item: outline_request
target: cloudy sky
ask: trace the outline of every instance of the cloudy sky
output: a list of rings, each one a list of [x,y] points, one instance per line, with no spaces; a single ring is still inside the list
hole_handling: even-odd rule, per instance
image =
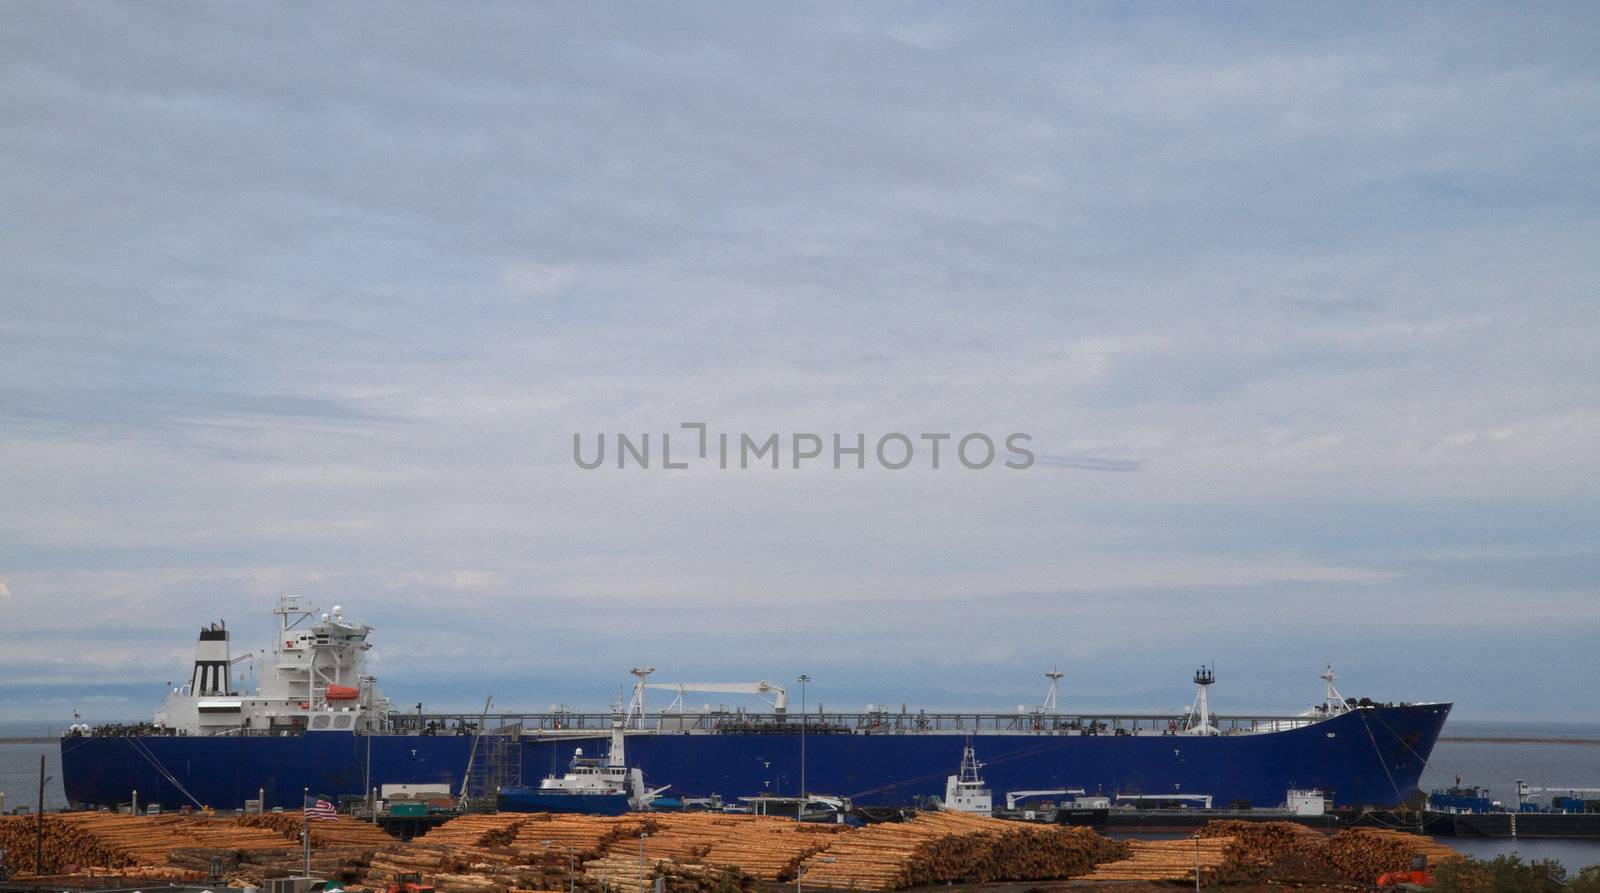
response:
[[[1319,695],[1318,671],[1335,661],[1348,695],[1457,701],[1459,717],[1558,718],[1600,709],[1592,662],[1600,621],[1600,9],[1591,4],[1362,6],[1046,4],[321,5],[8,4],[0,15],[0,719],[143,717],[187,664],[198,625],[225,616],[241,647],[265,647],[275,594],[296,591],[378,626],[378,671],[395,699],[444,707],[605,705],[635,663],[655,664],[658,679],[813,679],[812,703],[1002,707],[1039,701],[1051,665],[1064,670],[1062,707],[1174,708],[1189,701],[1193,666],[1215,660],[1217,709],[1297,709]],[[728,433],[1030,433],[1033,468],[846,468],[716,469],[578,469],[571,437],[676,431],[688,420]]]

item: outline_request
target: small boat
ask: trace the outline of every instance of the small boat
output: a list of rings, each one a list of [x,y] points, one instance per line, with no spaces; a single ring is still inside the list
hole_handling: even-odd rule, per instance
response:
[[[610,751],[605,758],[585,757],[581,748],[576,750],[567,772],[560,776],[550,776],[541,781],[537,788],[522,786],[501,788],[498,795],[498,809],[507,812],[542,812],[617,815],[648,808],[670,785],[652,789],[645,786],[642,770],[626,768],[621,722],[617,721],[613,726]]]

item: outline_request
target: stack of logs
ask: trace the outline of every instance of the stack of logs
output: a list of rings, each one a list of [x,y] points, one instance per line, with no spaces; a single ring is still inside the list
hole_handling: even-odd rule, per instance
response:
[[[645,890],[660,876],[675,890],[754,890],[765,884],[792,882],[804,862],[807,882],[821,886],[890,889],[925,883],[1065,878],[1088,871],[1095,863],[1122,857],[1128,850],[1087,830],[1025,824],[951,813],[932,813],[910,821],[855,830],[840,826],[802,824],[780,818],[700,813],[603,817],[551,814],[459,818],[408,844],[383,851],[372,858],[364,884],[376,890],[403,872],[419,872],[442,893],[505,893],[513,889],[560,889],[570,884],[585,890]]]
[[[1235,820],[1212,821],[1196,833],[1202,838],[1231,840],[1223,861],[1216,869],[1215,876],[1218,881],[1234,883],[1260,883],[1271,877],[1290,883],[1331,879],[1326,861],[1317,854],[1327,838],[1324,834],[1299,824],[1288,822],[1254,822]]]
[[[419,873],[429,878],[444,873],[454,873],[459,870],[458,859],[460,848],[448,846],[428,846],[415,843],[396,847],[376,853],[369,859],[366,886],[380,888],[397,879],[400,874]]]
[[[288,813],[267,813],[256,815],[243,815],[236,820],[241,826],[263,828],[275,831],[292,841],[299,841],[302,828],[310,830],[312,847],[364,848],[374,850],[393,845],[396,839],[373,823],[360,821],[350,816],[340,815],[333,819],[321,819],[307,822],[299,815]]]
[[[1128,842],[1130,851],[1127,858],[1099,865],[1082,879],[1093,881],[1144,881],[1149,882],[1192,881],[1198,869],[1203,883],[1213,881],[1227,860],[1227,850],[1235,841],[1231,837],[1191,838],[1174,840],[1138,840]]]
[[[878,824],[845,835],[803,863],[804,880],[822,886],[885,890],[932,883],[979,883],[1000,880],[1034,880],[1067,878],[1089,871],[1095,864],[1126,855],[1126,848],[1089,830],[1019,823],[955,813],[923,813],[907,822]]]
[[[514,850],[531,853],[548,851],[561,854],[573,853],[580,859],[592,858],[604,852],[609,845],[627,839],[637,839],[640,833],[652,833],[660,828],[660,818],[655,815],[617,817],[541,813],[528,815],[518,827],[510,845]]]
[[[803,860],[823,850],[836,841],[836,836],[850,830],[844,826],[801,823],[788,820],[760,817],[727,816],[722,818],[744,820],[730,827],[731,833],[710,847],[702,859],[706,864],[732,866],[760,880],[768,882],[793,879]]]
[[[1085,829],[1018,823],[957,813],[930,813],[856,830],[768,817],[661,813],[615,817],[539,814],[460,817],[405,845],[351,819],[312,824],[312,870],[378,890],[402,874],[418,873],[441,893],[509,893],[514,890],[644,891],[659,877],[674,891],[753,890],[800,879],[819,887],[889,890],[921,885],[1084,878],[1105,881],[1193,881],[1198,863],[1202,882],[1370,884],[1380,873],[1406,868],[1417,853],[1437,862],[1454,852],[1418,835],[1358,828],[1326,836],[1291,823],[1213,822],[1192,838],[1116,843]],[[299,872],[304,856],[294,840],[301,826],[300,816],[281,815],[228,819],[194,816],[143,817],[102,813],[64,813],[43,818],[45,858],[39,873],[33,863],[36,817],[0,817],[0,841],[12,870],[39,875],[119,873],[145,884],[197,880],[219,867],[229,884],[260,887],[265,879]]]
[[[506,813],[502,814],[472,814],[456,817],[426,833],[426,841],[431,845],[474,846],[490,846],[507,845],[515,838],[517,829],[531,817],[526,814]]]
[[[1421,835],[1386,830],[1361,828],[1343,830],[1327,836],[1292,823],[1218,822],[1213,822],[1199,832],[1203,836],[1226,835],[1235,841],[1217,875],[1220,880],[1242,883],[1296,883],[1342,881],[1358,884],[1371,884],[1382,873],[1407,869],[1414,855],[1427,855],[1431,864],[1458,854],[1450,848]]]
[[[7,851],[7,865],[18,872],[57,873],[88,869],[119,869],[167,865],[169,856],[177,850],[207,849],[235,853],[257,853],[281,850],[287,845],[282,835],[267,829],[243,827],[234,820],[192,816],[143,816],[89,812],[56,814],[44,817],[43,866],[34,864],[37,817],[12,818],[0,823],[0,843]]]
[[[645,893],[653,889],[656,877],[665,878],[665,889],[687,893],[720,893],[724,891],[754,891],[760,889],[760,883],[754,878],[732,867],[680,863],[669,860],[648,860],[642,863],[636,856],[610,855],[584,864],[584,876],[599,889],[616,893]]]
[[[1084,879],[1110,881],[1193,881],[1198,864],[1203,882],[1246,884],[1372,884],[1381,873],[1409,868],[1413,855],[1427,855],[1432,864],[1456,854],[1452,849],[1420,835],[1376,829],[1350,829],[1327,835],[1294,823],[1230,821],[1213,821],[1188,839],[1132,842],[1130,858],[1102,865]]]
[[[1420,835],[1381,829],[1357,828],[1336,833],[1327,839],[1324,847],[1329,865],[1346,879],[1358,883],[1373,883],[1380,874],[1408,869],[1414,855],[1425,855],[1431,866],[1458,854],[1451,848]]]
[[[637,866],[641,843],[645,860],[730,867],[761,880],[791,879],[801,859],[825,847],[835,834],[848,830],[842,826],[804,824],[777,818],[707,813],[683,813],[611,818],[605,817],[547,814],[523,815],[508,846],[513,853],[532,859],[547,855],[555,862],[595,860],[608,852],[631,856]],[[424,839],[423,843],[436,843],[461,820],[448,823]]]

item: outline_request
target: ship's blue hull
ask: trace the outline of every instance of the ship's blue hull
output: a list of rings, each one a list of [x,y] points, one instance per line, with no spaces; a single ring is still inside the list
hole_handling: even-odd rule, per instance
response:
[[[1210,794],[1218,807],[1245,800],[1259,807],[1282,804],[1289,788],[1320,788],[1339,806],[1395,806],[1412,794],[1450,708],[1447,704],[1360,709],[1310,726],[1274,733],[1209,737],[1022,734],[984,734],[971,739],[997,800],[1010,790],[1076,788],[1106,794]],[[317,732],[285,737],[68,737],[61,740],[63,782],[70,803],[90,805],[125,803],[136,788],[141,802],[176,806],[191,802],[178,785],[204,805],[235,809],[262,790],[268,807],[300,808],[303,789],[322,796],[357,795],[384,783],[448,783],[458,792],[474,742],[469,736],[361,736],[345,732]],[[670,784],[678,796],[795,795],[800,789],[800,737],[795,734],[645,734],[627,738],[627,760],[654,786]],[[927,795],[942,794],[946,777],[956,771],[966,738],[944,734],[813,734],[806,736],[806,787],[810,792],[847,796],[862,805],[908,805]],[[596,747],[594,739],[522,743],[523,778],[531,782],[568,763],[577,747]]]

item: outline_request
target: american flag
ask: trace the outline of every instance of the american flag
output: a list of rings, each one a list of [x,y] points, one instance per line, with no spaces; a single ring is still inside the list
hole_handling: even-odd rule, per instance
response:
[[[337,811],[335,806],[327,800],[318,798],[314,803],[307,804],[303,810],[305,820],[331,821],[337,819]]]

